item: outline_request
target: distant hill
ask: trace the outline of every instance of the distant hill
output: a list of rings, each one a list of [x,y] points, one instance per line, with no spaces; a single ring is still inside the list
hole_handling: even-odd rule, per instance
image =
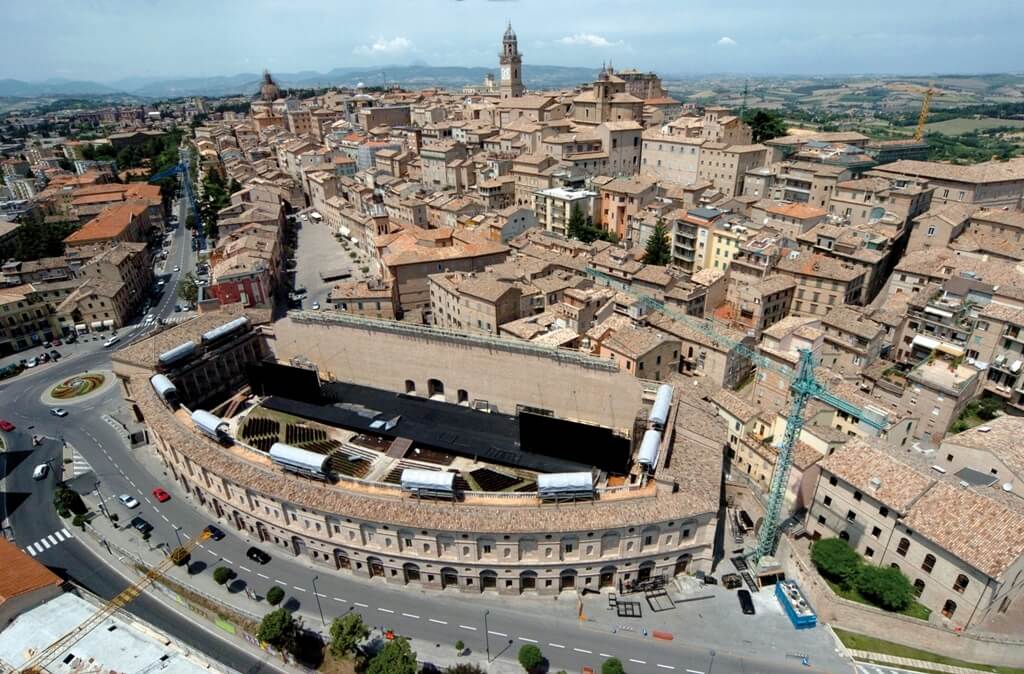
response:
[[[34,98],[39,97],[96,95],[123,93],[141,97],[166,98],[185,96],[222,96],[236,94],[252,95],[258,91],[261,79],[260,73],[242,73],[228,76],[185,78],[128,78],[105,84],[88,81],[50,80],[43,82],[29,82],[11,79],[0,80],[0,97]],[[368,86],[381,86],[386,82],[413,89],[434,86],[458,88],[468,84],[480,84],[488,71],[497,76],[497,68],[471,67],[443,67],[424,65],[334,68],[328,72],[304,71],[293,73],[274,73],[275,80],[283,87],[355,86],[361,82]],[[528,88],[553,88],[574,86],[594,79],[598,69],[540,65],[524,65],[523,79]]]

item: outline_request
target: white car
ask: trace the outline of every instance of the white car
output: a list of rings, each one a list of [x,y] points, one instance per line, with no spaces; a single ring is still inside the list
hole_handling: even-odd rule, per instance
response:
[[[173,269],[174,272],[180,272],[181,269],[180,266],[175,265]]]
[[[59,417],[65,417],[69,414],[65,409],[57,407],[59,408],[52,408],[50,413],[54,416]]]
[[[321,307],[320,306],[319,302],[314,302],[312,305],[312,310],[320,310]]]
[[[128,494],[123,494],[118,497],[118,499],[126,508],[133,509],[139,507],[139,503],[136,498]]]
[[[104,348],[108,348],[112,346],[120,341],[120,337],[114,336],[107,340],[103,343]]]

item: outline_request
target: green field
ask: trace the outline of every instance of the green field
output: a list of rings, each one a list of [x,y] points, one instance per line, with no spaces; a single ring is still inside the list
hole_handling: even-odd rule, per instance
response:
[[[956,136],[977,130],[981,131],[989,129],[1003,127],[1024,128],[1024,120],[1017,120],[993,118],[956,118],[926,125],[926,132],[935,132],[950,136]]]

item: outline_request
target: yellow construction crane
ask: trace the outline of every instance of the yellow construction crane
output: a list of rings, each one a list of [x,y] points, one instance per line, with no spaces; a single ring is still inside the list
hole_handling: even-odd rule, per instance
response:
[[[44,649],[32,654],[29,660],[20,667],[19,674],[38,674],[48,671],[45,665],[69,649],[109,617],[132,601],[141,594],[154,582],[165,574],[184,554],[187,558],[200,542],[209,538],[210,534],[205,530],[175,550],[157,566],[150,569],[142,579],[128,587],[101,607],[87,619]]]
[[[925,90],[917,125],[913,137],[915,141],[919,141],[923,138],[925,127],[929,114],[932,98],[937,94],[933,86],[934,82],[930,82],[928,88]]]

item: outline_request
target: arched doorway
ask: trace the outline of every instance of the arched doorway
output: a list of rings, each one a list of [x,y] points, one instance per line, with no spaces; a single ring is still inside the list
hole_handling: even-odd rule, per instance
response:
[[[428,379],[428,397],[432,400],[436,400],[445,401],[445,392],[444,383],[438,379]]]
[[[674,570],[674,575],[686,574],[691,557],[691,555],[687,553],[682,555],[677,558]]]
[[[351,569],[351,561],[346,552],[339,549],[334,549],[334,556],[336,568],[341,569]]]
[[[523,571],[520,575],[520,587],[521,591],[531,590],[535,590],[537,585],[537,576],[536,572],[527,570],[529,571]]]
[[[845,541],[849,541],[850,536],[848,532],[846,531],[841,531],[838,536],[841,540]]]
[[[457,393],[457,403],[460,405],[468,406],[469,400],[468,392],[464,389],[459,389]]]
[[[654,562],[648,560],[640,564],[637,575],[637,582],[642,582],[650,579],[654,568]]]
[[[610,588],[614,587],[614,580],[616,572],[616,567],[612,566],[606,566],[601,569],[599,577],[599,588]]]
[[[448,567],[441,568],[441,579],[442,589],[449,587],[458,587],[458,573],[454,568]]]
[[[405,382],[405,394],[415,395],[416,389],[414,380],[408,379]]]
[[[952,600],[946,600],[943,607],[942,611],[942,615],[946,618],[951,618],[955,613],[957,609],[956,603]]]
[[[566,569],[561,572],[559,580],[559,590],[570,590],[576,587],[576,572],[570,569]]]
[[[367,562],[371,577],[384,577],[385,574],[383,562],[378,558],[374,557],[367,558]]]
[[[480,575],[480,580],[481,590],[496,589],[497,585],[497,574],[492,570],[483,570]]]
[[[403,565],[403,570],[405,581],[406,583],[414,581],[420,581],[420,571],[418,565],[410,562]]]

